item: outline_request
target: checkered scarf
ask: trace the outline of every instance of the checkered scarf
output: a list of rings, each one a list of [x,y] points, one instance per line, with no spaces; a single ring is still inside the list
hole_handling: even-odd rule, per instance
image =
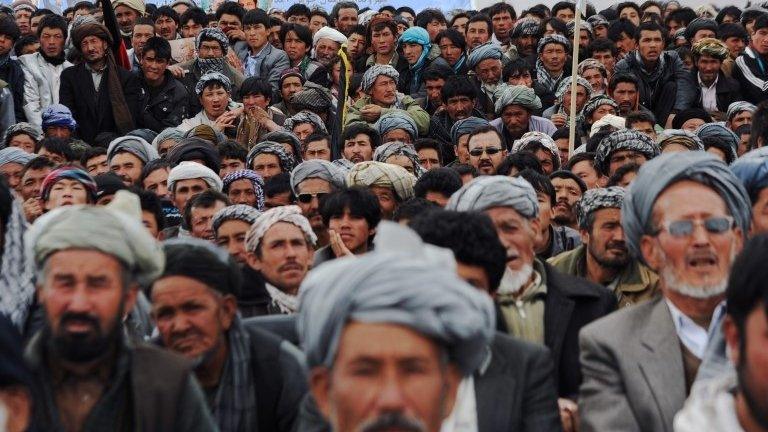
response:
[[[234,319],[227,335],[228,340],[229,356],[222,374],[219,385],[212,408],[212,412],[221,432],[256,431],[258,426],[257,417],[257,407],[254,388],[256,384],[251,372],[251,341],[238,312]]]
[[[590,214],[598,210],[608,208],[614,208],[621,209],[626,192],[624,188],[616,186],[592,189],[585,192],[581,198],[577,203],[576,208],[576,212],[580,229],[587,229],[587,222]]]
[[[20,202],[16,199],[13,199],[11,211],[3,229],[4,236],[1,253],[2,260],[0,267],[0,313],[7,316],[19,329],[23,329],[35,291],[32,281],[33,271],[30,257],[25,255],[24,240],[24,234],[27,228]]]

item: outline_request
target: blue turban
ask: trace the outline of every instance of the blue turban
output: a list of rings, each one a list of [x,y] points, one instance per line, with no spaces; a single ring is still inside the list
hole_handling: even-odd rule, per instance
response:
[[[730,167],[736,177],[741,181],[747,192],[752,203],[755,203],[760,192],[768,186],[768,158],[762,158],[752,157],[746,158],[742,157],[735,161]]]
[[[8,147],[0,150],[0,166],[10,163],[16,163],[21,165],[25,165],[37,156],[34,154],[28,153],[18,147]]]
[[[290,184],[294,194],[299,195],[298,188],[299,184],[307,179],[316,178],[327,181],[330,185],[337,189],[343,189],[346,185],[345,177],[346,173],[342,169],[330,162],[318,159],[311,159],[303,162],[297,165],[290,173]]]
[[[392,130],[401,129],[407,132],[414,141],[418,138],[418,129],[416,123],[406,111],[396,109],[392,109],[382,114],[379,119],[374,125],[374,129],[376,129],[381,137]]]
[[[52,104],[43,110],[42,116],[42,127],[45,129],[50,126],[59,126],[66,127],[72,131],[74,131],[77,126],[77,124],[73,117],[72,113],[69,108],[61,104]]]

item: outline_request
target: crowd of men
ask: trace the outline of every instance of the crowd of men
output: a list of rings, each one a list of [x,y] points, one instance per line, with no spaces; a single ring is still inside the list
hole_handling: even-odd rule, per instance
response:
[[[9,431],[499,431],[768,431],[768,154],[768,5],[686,7],[675,0],[619,3],[601,11],[564,1],[521,10],[501,2],[478,12],[386,6],[375,10],[342,0],[329,12],[297,3],[286,10],[260,10],[253,0],[215,2],[210,12],[187,0],[160,7],[138,0],[82,1],[61,12],[39,8],[30,0],[0,7],[0,318],[0,431]]]

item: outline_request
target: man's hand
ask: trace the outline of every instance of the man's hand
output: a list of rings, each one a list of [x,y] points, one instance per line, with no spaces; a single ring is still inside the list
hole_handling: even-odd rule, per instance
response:
[[[360,111],[360,115],[362,119],[368,122],[373,122],[379,119],[381,115],[382,111],[382,107],[373,104],[369,104],[364,106]]]
[[[229,30],[226,34],[226,35],[233,45],[235,41],[246,40],[246,37],[243,30],[237,29],[231,29],[233,30]]]
[[[180,79],[184,77],[184,76],[188,71],[184,70],[184,69],[177,65],[168,65],[167,69],[175,78]]]
[[[559,398],[558,401],[560,416],[564,432],[579,432],[579,425],[578,406],[574,401],[563,398]]]
[[[41,200],[38,198],[34,197],[27,200],[23,203],[23,209],[26,220],[31,223],[43,214],[43,206]]]
[[[567,116],[564,114],[557,113],[552,115],[550,119],[554,125],[558,128],[560,128],[566,126],[567,122]]]
[[[332,250],[337,258],[348,256],[352,256],[353,254],[344,244],[339,234],[333,230],[328,229],[330,244]]]
[[[234,52],[234,51],[230,49],[227,54],[226,56],[226,60],[228,64],[237,70],[242,73],[244,73],[244,67],[242,62],[241,61]]]
[[[223,133],[225,129],[229,127],[235,127],[235,120],[239,117],[239,113],[234,115],[234,111],[227,111],[217,118],[213,127]]]

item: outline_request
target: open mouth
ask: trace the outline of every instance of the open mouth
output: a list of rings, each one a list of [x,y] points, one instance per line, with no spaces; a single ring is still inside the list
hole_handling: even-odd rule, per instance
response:
[[[714,257],[708,256],[710,257],[697,257],[689,259],[687,264],[691,267],[696,268],[702,269],[704,268],[716,266],[718,260]]]

